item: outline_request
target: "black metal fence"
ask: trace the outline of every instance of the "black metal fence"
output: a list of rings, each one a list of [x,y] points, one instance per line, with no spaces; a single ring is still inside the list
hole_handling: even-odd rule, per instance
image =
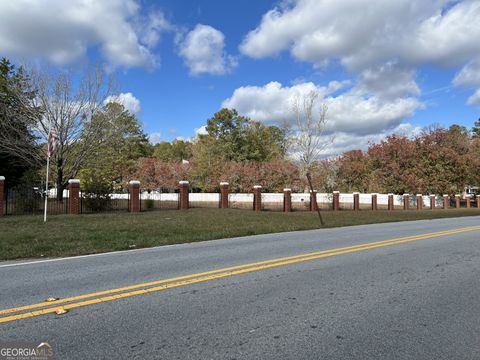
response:
[[[24,187],[5,188],[4,209],[2,209],[5,215],[40,215],[44,213],[45,205],[45,191],[42,191],[39,187],[23,186]],[[66,214],[68,210],[68,197],[64,197],[59,200],[55,197],[49,197],[47,200],[47,211],[48,215]]]
[[[89,192],[85,192],[81,191],[80,194],[80,213],[85,214],[91,213],[106,212],[129,211],[130,203],[130,193],[128,192],[109,194],[104,194]]]
[[[4,207],[0,210],[6,215],[43,215],[45,207],[45,192],[41,187],[31,186],[18,186],[20,187],[6,188],[4,192]],[[128,192],[111,194],[101,194],[80,192],[80,212],[85,214],[90,213],[124,211],[128,211],[130,203],[130,195]],[[52,215],[67,214],[69,202],[68,191],[64,191],[64,196],[60,200],[55,196],[49,196],[47,200],[47,211],[48,215]]]

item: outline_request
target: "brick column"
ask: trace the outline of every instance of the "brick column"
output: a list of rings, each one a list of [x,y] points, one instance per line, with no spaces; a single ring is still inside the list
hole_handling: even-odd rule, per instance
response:
[[[340,209],[339,200],[339,191],[334,191],[333,194],[333,209],[334,211],[338,211]]]
[[[69,197],[68,204],[68,213],[71,214],[79,214],[80,212],[80,180],[76,179],[70,179],[68,182]]]
[[[371,206],[372,210],[377,210],[378,207],[377,202],[377,194],[372,194],[371,197],[372,197],[371,202]]]
[[[477,205],[477,208],[480,208],[480,195],[477,195],[476,200],[477,198],[477,203],[476,201]]]
[[[254,188],[254,198],[253,209],[256,211],[261,211],[261,202],[262,204],[261,197],[261,192],[262,186],[260,185],[255,185]]]
[[[444,193],[443,198],[443,209],[448,209],[449,207],[449,195],[445,195]]]
[[[289,188],[285,188],[284,190],[283,188],[284,196],[284,202],[283,211],[286,212],[291,212],[292,210],[291,191],[291,189]]]
[[[434,195],[430,195],[430,208],[431,210],[435,210],[436,206],[436,196]]]
[[[471,208],[471,195],[466,195],[466,206],[467,208]]]
[[[404,194],[403,197],[403,209],[405,210],[409,210],[410,199],[409,194]]]
[[[423,208],[423,198],[422,194],[418,194],[416,195],[417,205],[417,210],[422,210]]]
[[[456,208],[459,209],[460,207],[460,195],[455,195],[455,200]]]
[[[359,194],[358,192],[354,192],[353,195],[353,210],[357,211],[360,210]]]
[[[189,182],[184,180],[183,181],[179,181],[179,198],[180,196],[179,207],[182,211],[183,210],[189,209]]]
[[[390,193],[389,195],[388,193],[388,209],[389,211],[393,211],[394,209],[394,197],[393,197],[394,195]]]
[[[140,181],[134,180],[133,180],[129,182],[130,199],[129,206],[129,211],[132,212],[139,212],[140,210]]]
[[[4,215],[4,210],[5,186],[5,178],[4,176],[0,176],[0,217]]]
[[[318,210],[317,197],[317,192],[318,191],[314,190],[310,192],[310,211],[316,211]]]
[[[229,183],[227,182],[220,182],[220,202],[219,207],[223,209],[229,208]]]

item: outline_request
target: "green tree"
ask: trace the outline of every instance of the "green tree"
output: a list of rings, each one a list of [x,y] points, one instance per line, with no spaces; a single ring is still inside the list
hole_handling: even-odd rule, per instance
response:
[[[207,121],[206,131],[209,134],[202,137],[208,136],[215,140],[214,146],[221,148],[221,152],[227,160],[240,161],[248,161],[250,160],[262,162],[285,156],[285,132],[280,128],[273,126],[266,126],[261,123],[239,115],[235,109],[227,109],[223,108]]]
[[[472,136],[478,138],[480,138],[480,117],[476,122],[475,120],[474,126],[472,128]]]
[[[153,150],[153,157],[159,160],[166,161],[176,161],[189,160],[192,156],[191,143],[187,141],[181,140],[175,140],[170,143],[165,141],[154,145]]]
[[[140,157],[152,156],[152,149],[138,119],[121,105],[117,103],[108,103],[95,115],[87,126],[95,128],[99,132],[96,143],[94,147],[94,156],[92,156],[81,171],[81,179],[87,182],[91,181],[96,183],[101,182],[111,184],[114,182],[121,185],[126,179],[125,178],[131,168]],[[84,141],[88,141],[87,137]]]
[[[32,89],[29,78],[25,73],[22,67],[17,68],[5,58],[0,59],[0,175],[5,176],[9,184],[14,184],[19,182],[22,177],[26,172],[37,168],[43,158],[40,146],[35,142],[37,140],[32,131],[41,115],[40,109],[34,105],[34,101],[36,93]]]

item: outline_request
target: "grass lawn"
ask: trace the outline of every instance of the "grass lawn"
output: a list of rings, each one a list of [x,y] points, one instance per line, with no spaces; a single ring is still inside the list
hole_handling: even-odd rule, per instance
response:
[[[319,221],[316,213],[306,212],[283,213],[279,212],[256,212],[244,210],[198,209],[191,209],[187,211],[171,210],[155,211],[144,213],[110,213],[74,216],[60,215],[50,217],[45,225],[42,216],[9,216],[0,218],[0,260],[21,258],[52,257],[77,255],[189,242],[268,233],[312,229],[319,228]],[[442,210],[433,211],[429,210],[417,211],[341,211],[337,212],[327,211],[322,212],[327,227],[335,227],[374,223],[480,215],[480,209],[456,209]]]

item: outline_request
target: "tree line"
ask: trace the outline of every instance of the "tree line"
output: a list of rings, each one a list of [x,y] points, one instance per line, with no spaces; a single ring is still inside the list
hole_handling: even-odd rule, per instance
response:
[[[453,125],[446,129],[440,126],[430,126],[414,137],[391,135],[378,143],[369,144],[367,151],[357,150],[348,151],[337,157],[312,162],[310,169],[314,188],[321,192],[331,192],[337,190],[344,192],[357,192],[445,194],[462,192],[466,186],[480,186],[480,118],[471,131],[459,125]],[[245,129],[235,126],[235,121],[230,121],[230,117],[238,116],[234,110],[223,109],[207,122],[216,126],[207,126],[207,134],[201,136],[192,142],[176,141],[156,145],[152,157],[138,159],[133,175],[140,180],[145,187],[151,189],[176,189],[179,179],[188,179],[195,190],[207,192],[219,190],[219,181],[229,181],[232,191],[250,192],[254,185],[261,184],[265,191],[281,192],[285,186],[297,191],[306,191],[308,185],[299,165],[292,161],[285,150],[288,140],[280,129],[266,130],[271,132],[261,152],[259,148],[255,154],[263,153],[261,157],[253,159],[245,159],[250,150],[245,153],[239,152],[233,157],[227,149],[234,148],[237,140],[217,134],[223,133],[242,138]],[[231,128],[227,131],[218,131],[217,126]],[[248,124],[252,120],[247,119],[243,124]],[[229,114],[227,122],[224,114]]]

